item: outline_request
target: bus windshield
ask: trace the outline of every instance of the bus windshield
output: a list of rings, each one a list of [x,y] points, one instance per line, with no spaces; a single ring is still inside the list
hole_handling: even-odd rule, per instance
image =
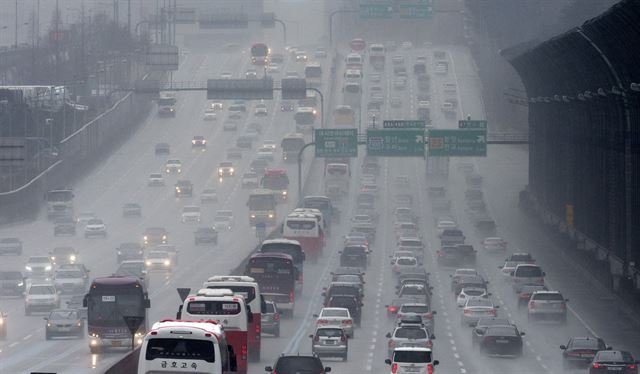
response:
[[[275,197],[271,194],[266,194],[262,195],[250,195],[248,204],[250,210],[275,210],[276,204]]]
[[[316,227],[316,223],[317,222],[308,220],[303,221],[293,220],[287,220],[286,224],[287,228],[288,228],[292,230],[302,230],[307,231],[312,230]]]
[[[203,340],[189,339],[157,338],[149,339],[145,355],[146,360],[163,359],[201,360],[212,363],[215,362],[215,353],[213,341]]]
[[[45,200],[51,202],[64,202],[69,201],[73,199],[73,192],[70,190],[58,190],[54,191],[49,191],[46,193]]]
[[[293,259],[295,263],[301,263],[304,261],[304,257],[302,249],[300,245],[288,243],[266,243],[261,246],[260,252],[265,253],[284,253],[290,255]]]
[[[259,275],[259,278],[267,276],[271,278],[280,278],[285,279],[290,278],[293,274],[293,265],[291,262],[277,258],[261,258],[257,259],[251,259],[249,266],[249,272],[253,275]]]
[[[223,285],[210,285],[206,288],[213,289],[227,289],[231,290],[235,294],[240,295],[244,297],[247,304],[251,303],[256,297],[256,291],[254,287],[250,286],[246,286],[232,285],[225,284]]]
[[[252,46],[251,51],[252,56],[267,56],[269,52],[269,48],[264,44],[256,44]]]
[[[88,300],[88,323],[103,326],[119,326],[124,324],[123,316],[145,316],[142,293],[121,293],[122,291],[117,292],[113,292],[102,294],[90,294]]]

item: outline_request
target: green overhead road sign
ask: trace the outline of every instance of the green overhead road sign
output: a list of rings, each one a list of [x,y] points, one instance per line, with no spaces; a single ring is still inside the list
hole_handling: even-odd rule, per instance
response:
[[[425,121],[419,120],[383,120],[383,128],[386,129],[424,129],[426,125],[425,126]]]
[[[375,130],[371,129],[367,131],[367,156],[374,156],[401,157],[424,157],[425,150],[424,143],[424,129],[399,129]]]
[[[487,145],[486,140],[487,134],[486,129],[430,129],[428,139],[428,156],[460,156],[473,157],[478,156],[485,157],[487,152]]]
[[[459,123],[458,128],[461,129],[487,129],[487,121],[485,120],[460,120]]]
[[[391,1],[368,1],[362,0],[360,4],[360,17],[364,19],[389,19],[393,17],[393,6]]]
[[[398,9],[399,15],[401,19],[418,19],[431,18],[433,13],[432,0],[399,0]]]
[[[357,157],[357,129],[315,129],[315,157]]]

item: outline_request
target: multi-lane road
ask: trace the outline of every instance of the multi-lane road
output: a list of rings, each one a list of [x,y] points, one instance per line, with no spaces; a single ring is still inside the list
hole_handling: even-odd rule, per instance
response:
[[[283,136],[295,128],[292,113],[279,112],[279,99],[268,103],[269,115],[262,119],[254,118],[250,108],[237,133],[222,131],[223,115],[215,123],[201,120],[207,102],[202,92],[179,93],[176,118],[159,118],[153,112],[133,136],[74,187],[77,212],[92,212],[106,221],[109,234],[106,239],[54,238],[52,226],[44,217],[38,221],[0,228],[0,237],[17,236],[23,240],[26,252],[20,257],[2,257],[1,270],[22,269],[28,255],[46,254],[54,246],[71,245],[80,251],[80,260],[90,268],[92,277],[108,275],[116,270],[115,247],[125,241],[140,241],[144,228],[158,225],[168,228],[171,243],[179,247],[179,265],[171,274],[151,273],[150,288],[151,308],[149,314],[151,321],[174,316],[179,304],[176,287],[198,288],[210,275],[229,273],[258,244],[247,217],[247,191],[241,188],[239,176],[247,170],[254,151],[248,150],[237,166],[238,176],[219,180],[215,169],[248,123],[256,121],[263,125],[262,140],[271,139],[279,143]],[[464,194],[466,182],[456,167],[459,160],[453,160],[446,191],[453,203],[452,211],[470,243],[479,249],[477,267],[489,282],[491,297],[500,308],[498,314],[510,318],[526,333],[524,357],[514,359],[486,358],[471,347],[470,329],[459,325],[460,312],[449,289],[449,276],[454,269],[437,267],[434,254],[439,245],[432,223],[434,218],[426,188],[432,181],[426,176],[424,159],[380,159],[377,237],[367,273],[362,323],[350,345],[349,361],[325,360],[335,373],[381,373],[390,370],[384,363],[387,352],[386,332],[392,332],[393,322],[387,319],[385,305],[395,296],[394,281],[387,257],[396,249],[393,222],[395,176],[410,175],[410,185],[403,190],[413,195],[414,211],[419,214],[421,232],[427,244],[425,266],[430,273],[433,290],[432,308],[437,311],[434,350],[440,373],[557,373],[562,371],[559,346],[573,336],[598,335],[612,346],[640,354],[637,324],[619,309],[617,300],[592,281],[590,276],[566,259],[544,232],[517,210],[517,195],[527,180],[527,149],[522,146],[491,147],[486,158],[470,160],[482,177],[486,203],[498,227],[498,233],[509,242],[508,252],[519,250],[531,252],[546,272],[549,287],[560,290],[571,301],[567,325],[529,323],[523,310],[518,310],[510,285],[502,280],[497,268],[507,256],[483,253],[479,245],[483,237],[475,231],[465,211]],[[431,108],[432,123],[439,128],[455,128],[460,117],[484,118],[482,91],[472,60],[465,48],[440,46],[389,51],[381,83],[385,100],[381,113],[382,119],[413,119],[416,114],[418,89],[413,74],[409,72],[408,86],[401,91],[394,88],[391,55],[404,55],[409,69],[416,56],[428,56],[428,72],[432,75]],[[78,373],[104,370],[123,356],[123,351],[91,355],[86,340],[45,340],[43,315],[24,316],[22,298],[2,298],[1,310],[8,313],[9,335],[0,345],[0,373],[40,371]],[[355,198],[359,187],[360,167],[365,151],[361,147],[358,159],[352,160],[353,172],[349,195],[340,204],[344,224],[333,228],[321,262],[305,265],[305,285],[294,318],[282,320],[280,338],[262,337],[262,362],[249,364],[251,374],[261,372],[282,353],[310,354],[309,335],[316,323],[312,315],[321,309],[321,288],[328,284],[329,273],[337,264],[343,236],[349,231],[348,220],[354,212]],[[199,191],[208,187],[217,188],[219,203],[203,207],[203,222],[211,222],[216,209],[233,209],[236,225],[231,232],[222,232],[218,247],[193,246],[193,225],[180,223],[180,210],[191,201],[198,201]],[[177,81],[202,81],[228,71],[240,78],[249,66],[248,49],[241,52],[189,51],[173,79]],[[183,177],[195,183],[195,198],[175,199],[172,189],[176,176],[166,176],[167,187],[147,187],[148,174],[161,171],[167,157],[154,155],[154,145],[160,142],[171,143],[171,157],[183,160]],[[322,194],[322,161],[313,163],[306,157],[307,194]],[[451,96],[442,90],[443,83],[457,83],[458,112],[455,119],[444,116],[439,109],[444,99]],[[339,64],[333,92],[325,91],[326,101],[337,105],[345,101],[342,91],[344,64]],[[433,74],[433,49],[445,50],[451,63],[447,75]],[[291,182],[290,201],[277,211],[282,216],[295,206],[296,169],[276,159],[275,164],[287,167]],[[360,114],[364,127],[367,116],[366,105],[372,84],[368,78],[371,68],[365,63]],[[138,202],[143,208],[143,218],[122,218],[121,207],[125,202]],[[204,152],[190,148],[193,135],[204,135],[210,144]],[[301,71],[303,65],[287,59],[281,71]],[[329,59],[322,61],[325,74],[324,89],[328,89]],[[403,106],[392,109],[390,100],[400,98]],[[331,124],[330,108],[326,108],[327,123]],[[339,47],[337,52],[345,56],[347,47]]]

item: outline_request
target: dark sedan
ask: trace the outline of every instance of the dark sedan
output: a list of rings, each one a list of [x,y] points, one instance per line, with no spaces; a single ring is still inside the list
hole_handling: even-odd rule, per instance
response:
[[[488,327],[495,326],[510,326],[513,324],[507,318],[497,317],[481,317],[478,322],[475,328],[471,330],[472,340],[472,346],[477,346],[483,338],[485,332]]]
[[[598,351],[611,349],[611,347],[607,347],[603,339],[594,337],[571,337],[566,345],[561,345],[560,348],[562,350],[563,364],[563,368],[566,370],[574,368],[586,368],[591,362]]]
[[[475,265],[476,261],[476,251],[471,245],[457,244],[458,245],[444,246],[439,250],[437,252],[437,265],[458,267],[468,265]]]
[[[599,351],[595,356],[589,368],[589,374],[609,373],[613,372],[623,374],[638,374],[638,364],[640,361],[634,359],[630,352],[624,351],[604,350],[606,351]]]
[[[76,221],[71,218],[60,218],[54,222],[54,236],[59,236],[63,235],[74,236],[76,235]]]
[[[479,348],[481,353],[491,355],[519,357],[523,355],[523,344],[522,337],[526,333],[518,331],[517,327],[512,325],[510,326],[493,326],[487,327],[483,334],[483,338],[479,343]]]

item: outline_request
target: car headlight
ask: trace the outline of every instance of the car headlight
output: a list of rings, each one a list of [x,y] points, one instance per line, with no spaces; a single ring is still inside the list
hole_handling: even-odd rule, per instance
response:
[[[202,140],[202,144],[206,144],[206,140]]]
[[[20,287],[24,286],[24,282],[20,282],[16,285],[19,287]]]
[[[230,168],[230,173],[234,173],[234,168]]]
[[[176,192],[180,193],[181,191],[182,190],[178,187],[174,188],[176,189]]]
[[[223,173],[223,169],[220,168],[218,171],[218,173]]]
[[[146,235],[144,235],[143,238],[144,241],[147,241],[148,240],[148,236]]]
[[[192,144],[196,145],[194,144],[196,144],[196,140],[192,140]]]
[[[171,263],[170,260],[165,260],[164,263],[165,266],[170,266]]]
[[[117,255],[122,255],[122,252],[121,251],[117,251]],[[146,237],[145,240],[146,242]]]
[[[77,321],[76,324],[76,326],[81,327],[82,326],[82,322],[81,321]]]
[[[51,265],[47,265],[45,268],[45,271],[50,271],[52,269]]]
[[[146,261],[146,265],[149,266],[151,266],[152,262],[151,264],[151,261]]]
[[[76,261],[76,257],[75,255],[71,255],[70,257],[70,261],[74,262]]]
[[[167,235],[163,235],[162,238],[164,240],[168,239],[167,238]]]
[[[47,322],[47,327],[51,327],[51,323],[49,322]]]
[[[268,214],[268,218],[274,218],[274,214]]]
[[[167,173],[170,173],[170,169],[168,167],[166,170]]]
[[[178,173],[181,173],[181,169],[179,167],[177,170]]]
[[[252,218],[256,218],[256,215],[255,214],[251,214],[250,218],[251,217]]]
[[[289,193],[286,191],[282,191],[282,195],[285,196]]]

